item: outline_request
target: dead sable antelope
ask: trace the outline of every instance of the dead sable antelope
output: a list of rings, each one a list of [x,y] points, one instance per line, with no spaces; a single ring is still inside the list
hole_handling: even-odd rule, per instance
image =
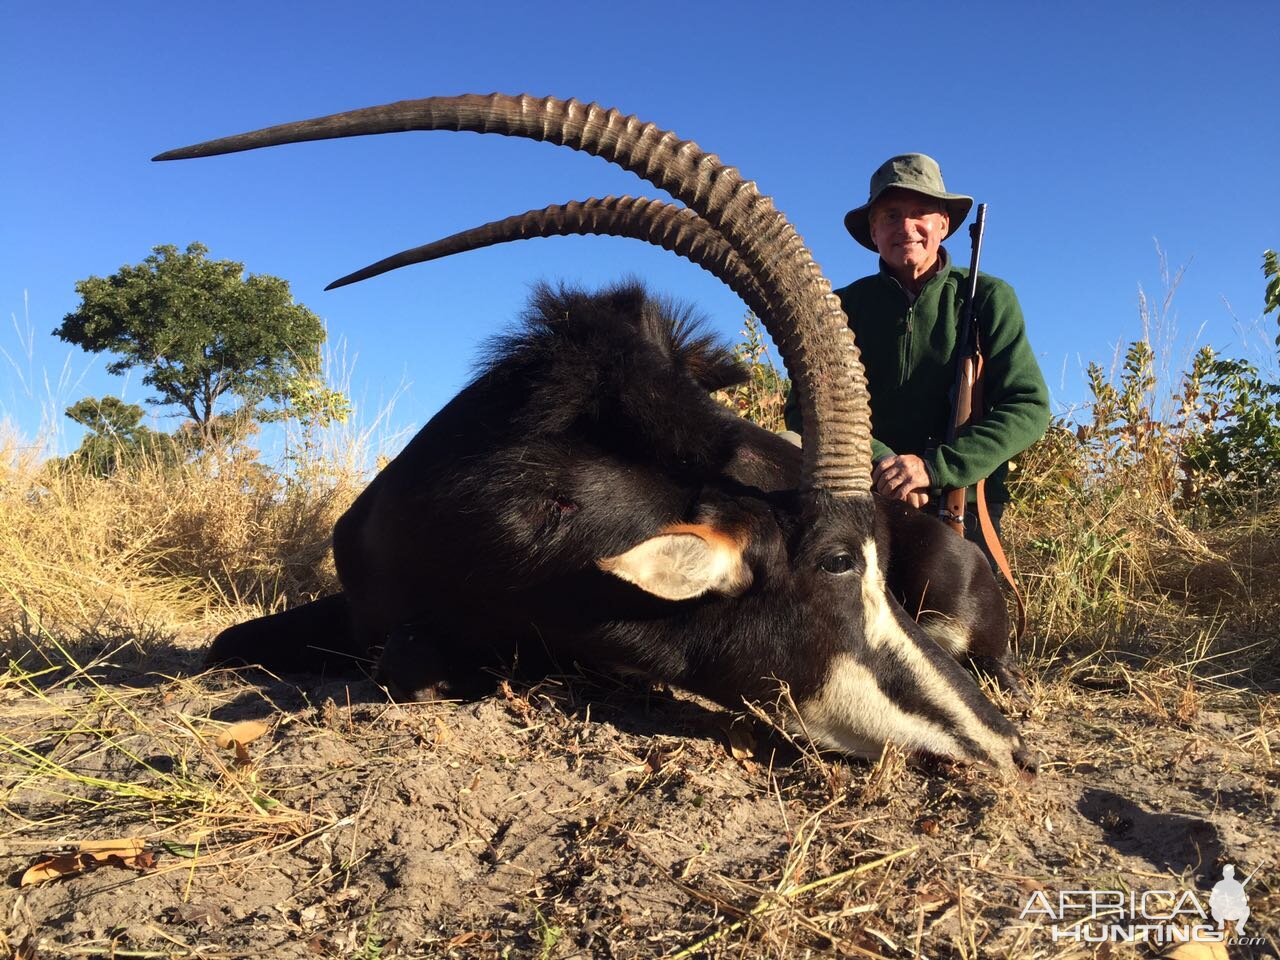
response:
[[[468,130],[547,140],[605,157],[671,193],[721,245],[694,245],[687,255],[737,288],[773,335],[810,427],[803,453],[723,409],[707,395],[743,375],[727,351],[697,333],[689,318],[630,284],[596,294],[539,288],[521,330],[492,347],[486,368],[435,416],[365,490],[334,528],[334,552],[342,593],[224,631],[212,644],[209,663],[244,661],[287,672],[315,669],[383,645],[377,674],[398,698],[479,694],[486,668],[544,658],[638,671],[737,708],[743,699],[770,700],[787,684],[806,733],[822,745],[866,756],[890,741],[912,750],[1010,768],[1031,766],[1023,740],[958,663],[919,627],[886,590],[886,578],[913,539],[935,539],[944,549],[898,577],[904,583],[926,570],[925,603],[960,623],[978,622],[981,609],[967,609],[976,554],[933,520],[880,501],[870,493],[870,422],[863,367],[840,305],[795,231],[753,184],[690,142],[593,103],[495,95],[409,101],[274,127],[162,154],[157,160],[206,156],[298,141],[410,130]]]
[[[1008,646],[1009,626],[1005,603],[985,559],[975,545],[956,537],[932,516],[875,494],[875,501],[889,534],[886,582],[891,594],[943,648],[993,674],[1005,688],[1025,699],[1022,676]],[[514,240],[575,234],[625,236],[640,239],[676,253],[709,270],[761,314],[768,312],[767,295],[722,235],[692,211],[658,200],[623,196],[590,199],[532,210],[397,253],[332,282],[326,289],[333,289],[403,267]],[[731,476],[768,492],[797,489],[802,475],[800,451],[771,432],[744,423],[741,441],[752,453],[743,457],[759,467],[746,477],[739,463]]]

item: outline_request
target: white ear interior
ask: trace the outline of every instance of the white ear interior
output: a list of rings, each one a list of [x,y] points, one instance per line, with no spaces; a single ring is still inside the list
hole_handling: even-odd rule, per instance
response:
[[[712,591],[733,596],[742,593],[751,583],[751,574],[742,557],[741,545],[708,527],[705,532],[692,527],[682,527],[677,531],[663,533],[642,542],[621,554],[597,561],[600,568],[660,598],[671,600],[691,599]]]

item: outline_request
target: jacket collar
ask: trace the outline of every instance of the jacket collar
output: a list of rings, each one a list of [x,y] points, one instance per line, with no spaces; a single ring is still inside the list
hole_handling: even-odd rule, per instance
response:
[[[923,296],[926,291],[936,284],[944,283],[952,270],[951,258],[945,247],[939,246],[939,267],[936,273],[926,281],[918,294],[912,295],[897,279],[890,271],[883,258],[879,258],[879,276],[896,289],[911,303]]]

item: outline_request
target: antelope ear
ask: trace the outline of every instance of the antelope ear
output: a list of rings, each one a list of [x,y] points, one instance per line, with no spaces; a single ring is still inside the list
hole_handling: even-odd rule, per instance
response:
[[[743,544],[710,525],[680,525],[672,527],[616,556],[597,560],[598,567],[657,597],[670,600],[690,599],[712,592],[733,596],[743,593],[752,583],[752,573],[743,558]]]

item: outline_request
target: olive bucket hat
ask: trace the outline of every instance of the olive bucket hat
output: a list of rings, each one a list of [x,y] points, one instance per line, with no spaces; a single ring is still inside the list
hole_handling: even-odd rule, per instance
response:
[[[872,204],[887,190],[895,188],[916,192],[943,201],[950,218],[949,237],[958,231],[973,205],[973,197],[946,192],[939,165],[935,160],[925,154],[911,153],[893,157],[880,166],[871,176],[868,202],[846,213],[844,221],[847,230],[859,244],[873,251],[877,249],[871,238],[869,224],[869,211]]]

